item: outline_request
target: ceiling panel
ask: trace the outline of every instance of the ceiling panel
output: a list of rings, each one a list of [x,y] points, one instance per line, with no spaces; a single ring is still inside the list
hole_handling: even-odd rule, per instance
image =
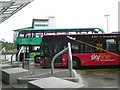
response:
[[[0,0],[0,23],[4,22],[4,21],[17,12],[27,5],[34,0]]]

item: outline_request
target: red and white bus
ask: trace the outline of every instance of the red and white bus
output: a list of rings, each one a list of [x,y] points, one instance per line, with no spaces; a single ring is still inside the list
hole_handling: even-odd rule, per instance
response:
[[[67,43],[69,42],[71,43],[71,47],[73,60],[73,67],[75,68],[79,68],[81,66],[107,66],[116,65],[120,65],[120,34],[83,34],[69,35],[66,34],[62,35],[47,35],[43,37],[41,47],[41,58],[40,63],[42,67],[50,67],[53,56],[62,50],[67,47]],[[57,60],[55,60],[55,67],[67,67],[68,63],[68,53],[66,52],[57,58]],[[69,38],[74,38],[74,40],[72,39]]]

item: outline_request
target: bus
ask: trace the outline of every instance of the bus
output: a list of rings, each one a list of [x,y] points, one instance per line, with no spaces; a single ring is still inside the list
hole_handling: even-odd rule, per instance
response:
[[[25,28],[14,30],[14,40],[17,46],[17,51],[19,51],[23,45],[25,48],[25,58],[32,58],[34,59],[36,63],[40,63],[41,52],[40,52],[42,40],[43,36],[48,35],[58,35],[73,34],[91,34],[100,33],[104,33],[104,30],[100,28],[46,28],[48,27],[40,28],[36,28],[29,27]],[[24,57],[24,55],[22,52],[20,55],[20,61],[22,61]],[[48,40],[49,42],[49,39]],[[16,56],[17,58],[17,55]]]
[[[120,65],[120,34],[116,33],[118,34],[77,34],[71,35],[67,34],[61,35],[44,35],[42,41],[41,46],[41,50],[39,51],[43,52],[41,54],[40,63],[41,67],[50,67],[51,65],[51,61],[54,56],[59,52],[65,48],[67,47],[67,43],[70,42],[71,44],[72,55],[73,61],[73,66],[74,68],[78,68],[82,66],[116,66]],[[55,61],[54,65],[56,66],[54,67],[68,67],[68,53],[66,52],[58,57]]]

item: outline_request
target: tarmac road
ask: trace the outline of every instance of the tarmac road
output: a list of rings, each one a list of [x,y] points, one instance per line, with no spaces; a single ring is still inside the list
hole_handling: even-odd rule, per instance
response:
[[[80,70],[76,70],[78,74],[80,74],[82,76],[85,86],[85,88],[118,88],[120,71],[117,70],[119,69],[114,68],[116,69],[110,69],[112,68],[108,69],[90,69]]]

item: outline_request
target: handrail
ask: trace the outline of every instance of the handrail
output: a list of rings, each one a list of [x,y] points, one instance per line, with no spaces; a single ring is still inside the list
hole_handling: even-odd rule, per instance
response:
[[[6,58],[6,48],[4,46],[0,51],[0,55],[3,51],[5,54],[5,60]]]
[[[68,47],[64,49],[58,53],[52,58],[51,67],[51,72],[53,75],[54,71],[54,62],[56,58],[68,50]]]
[[[6,51],[5,47],[3,47],[0,52],[1,54],[4,50],[5,53]]]
[[[70,73],[70,77],[74,77],[73,76],[72,68],[73,70],[72,66],[73,68],[72,63],[72,58],[71,51],[71,47],[70,43],[68,43],[68,47],[64,49],[58,53],[52,58],[51,67],[51,73],[53,76],[54,70],[54,62],[57,57],[64,53],[68,50],[68,55],[69,53],[68,58],[68,64]]]
[[[22,46],[18,53],[18,66],[20,63],[20,53],[25,49],[24,46]],[[25,52],[23,53],[25,54]],[[24,56],[25,56],[26,55],[24,55]]]
[[[11,66],[13,63],[13,56],[19,52],[19,51],[16,52],[11,55]]]

